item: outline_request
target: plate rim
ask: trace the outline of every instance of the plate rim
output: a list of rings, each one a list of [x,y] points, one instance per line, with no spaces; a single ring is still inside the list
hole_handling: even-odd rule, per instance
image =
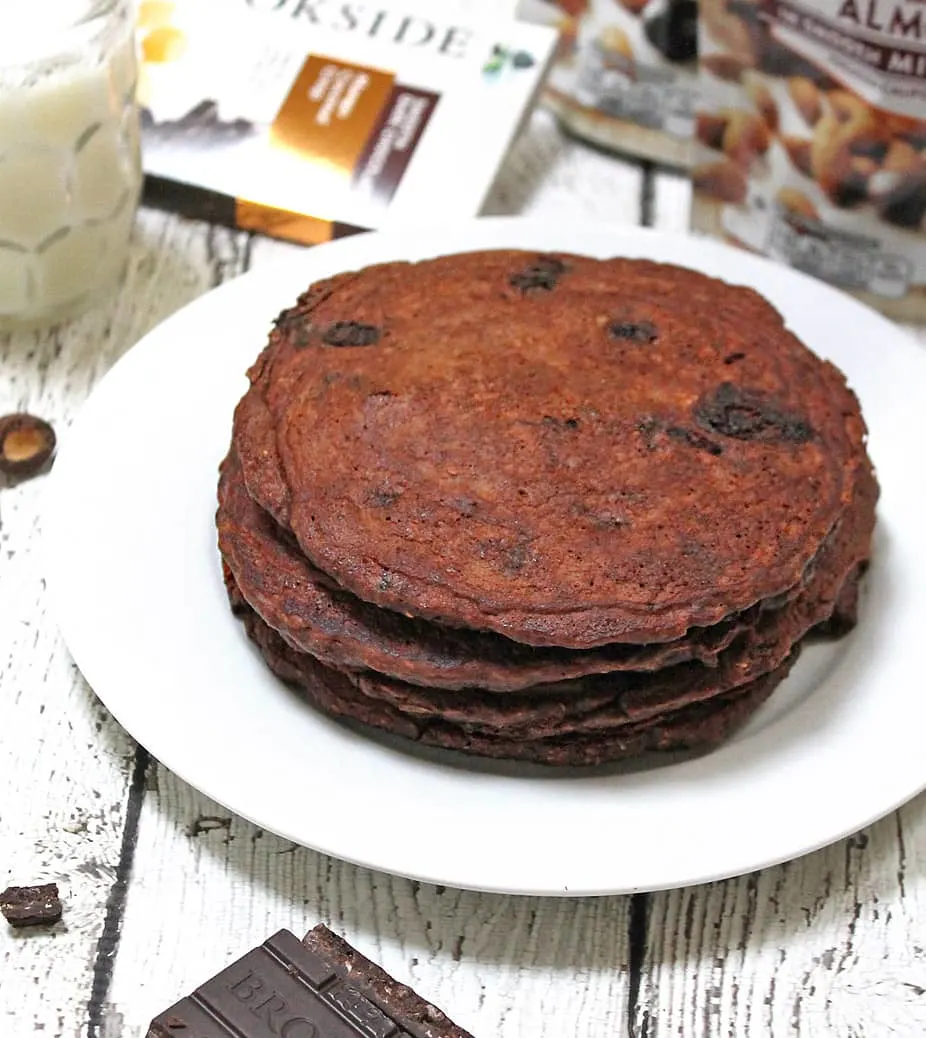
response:
[[[61,607],[60,585],[55,574],[54,536],[61,537],[61,486],[65,485],[71,457],[69,444],[85,413],[92,413],[93,400],[105,399],[111,387],[142,363],[138,358],[157,349],[159,341],[197,318],[189,316],[220,306],[227,294],[240,290],[244,280],[249,279],[247,290],[259,296],[268,290],[267,286],[281,277],[297,282],[303,271],[316,265],[311,258],[321,253],[320,265],[336,265],[331,269],[348,269],[360,260],[341,268],[341,257],[364,252],[371,241],[401,250],[408,237],[405,233],[387,232],[360,235],[296,254],[281,262],[271,262],[231,279],[195,299],[150,330],[136,345],[127,350],[96,384],[63,440],[58,460],[46,490],[43,514],[43,549],[52,616],[57,620],[66,644],[82,673],[96,669],[93,660],[88,661],[83,645],[73,650],[67,619],[61,620],[68,610]],[[765,857],[761,862],[737,863],[731,867],[667,882],[623,884],[616,886],[553,884],[518,884],[467,883],[464,877],[437,876],[387,864],[307,841],[305,835],[284,831],[275,825],[267,825],[259,812],[255,813],[223,798],[221,791],[183,766],[169,760],[170,752],[163,754],[153,744],[149,751],[179,777],[214,800],[255,824],[272,829],[284,837],[360,866],[380,870],[430,883],[442,883],[456,887],[496,892],[538,895],[601,895],[672,888],[722,879],[786,861],[837,841],[891,812],[926,787],[926,772],[916,788],[900,791],[873,814],[869,812],[846,826],[822,835],[819,840],[807,842],[799,850],[787,849],[778,857]],[[430,240],[469,234],[475,227],[487,228],[485,233],[491,237],[497,230],[502,236],[534,231],[552,238],[573,238],[588,234],[596,240],[608,236],[614,243],[613,254],[621,254],[620,244],[632,240],[660,242],[671,248],[674,243],[685,243],[686,250],[694,242],[702,243],[709,252],[727,254],[741,260],[746,271],[758,264],[760,269],[773,272],[777,281],[804,283],[826,299],[836,299],[839,306],[874,317],[890,327],[897,343],[905,339],[920,364],[924,363],[923,351],[911,336],[858,301],[807,276],[763,258],[741,253],[725,245],[691,235],[680,235],[625,225],[562,223],[530,217],[492,217],[458,222],[418,232]],[[112,697],[99,694],[88,677],[88,683],[116,720],[135,737],[131,727],[123,722],[123,703],[111,704]],[[274,314],[268,314],[264,320],[268,328]],[[463,251],[453,246],[446,251]],[[312,278],[326,275],[312,274]]]

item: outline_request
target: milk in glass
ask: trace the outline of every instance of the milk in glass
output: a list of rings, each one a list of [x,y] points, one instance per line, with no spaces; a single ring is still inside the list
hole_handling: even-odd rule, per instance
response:
[[[122,271],[141,184],[138,112],[135,103],[136,63],[131,4],[125,0],[45,0],[0,6],[0,328],[56,321],[79,311],[113,283]]]

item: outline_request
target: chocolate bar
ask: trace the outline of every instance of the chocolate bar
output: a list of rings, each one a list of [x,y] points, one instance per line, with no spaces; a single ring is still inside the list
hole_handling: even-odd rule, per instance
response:
[[[321,924],[300,940],[288,930],[281,930],[151,1021],[147,1038],[473,1038],[437,1008],[382,970]]]

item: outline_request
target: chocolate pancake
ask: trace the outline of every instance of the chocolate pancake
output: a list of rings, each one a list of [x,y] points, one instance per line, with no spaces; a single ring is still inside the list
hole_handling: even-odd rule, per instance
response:
[[[480,690],[447,691],[418,687],[370,672],[346,675],[355,689],[419,725],[436,721],[465,726],[467,732],[504,736],[506,740],[530,740],[607,731],[673,714],[692,705],[728,695],[778,669],[793,653],[795,644],[814,628],[834,620],[841,631],[854,622],[854,593],[868,550],[878,487],[867,472],[861,479],[852,506],[822,553],[815,574],[803,593],[779,611],[765,613],[755,628],[739,636],[731,647],[720,655],[719,666],[710,669],[698,663],[687,663],[648,673],[628,672],[547,684],[516,693],[499,694]],[[314,674],[317,661],[305,654],[281,650],[282,643],[257,615],[241,607],[245,603],[229,572],[229,596],[245,616],[249,632],[268,657],[284,658],[288,667]]]
[[[759,618],[758,606],[707,629],[694,629],[677,641],[638,646],[620,644],[582,651],[530,647],[493,633],[445,627],[379,608],[356,598],[310,564],[287,533],[248,496],[234,449],[221,465],[217,519],[220,549],[243,596],[256,612],[295,648],[309,653],[337,669],[374,671],[417,684],[451,689],[478,687],[495,691],[509,691],[595,673],[653,670],[689,660],[715,666],[718,654]]]
[[[864,427],[856,401],[838,370],[816,357],[786,330],[778,313],[756,293],[684,269],[642,261],[494,252],[375,267],[316,285],[281,317],[251,375],[253,388],[236,415],[235,439],[249,493],[291,531],[313,565],[365,602],[448,625],[490,630],[524,643],[583,650],[616,642],[636,644],[676,640],[802,585],[806,569],[848,505],[858,468],[865,464]]]
[[[282,679],[297,688],[312,706],[331,716],[348,719],[420,743],[480,756],[564,766],[595,765],[656,751],[711,748],[719,744],[751,716],[786,675],[797,652],[772,673],[729,694],[652,719],[618,725],[589,734],[575,733],[537,739],[517,737],[520,733],[481,731],[441,718],[414,718],[385,703],[366,697],[344,674],[324,666],[308,654],[297,653],[257,616],[240,597],[235,608],[242,614],[246,629],[271,669]],[[613,708],[620,721],[619,707]]]

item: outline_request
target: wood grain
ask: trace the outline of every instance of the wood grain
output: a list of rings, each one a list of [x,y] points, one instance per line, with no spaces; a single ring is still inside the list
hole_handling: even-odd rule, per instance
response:
[[[692,1038],[863,1038],[926,1035],[926,798],[921,798],[849,840],[784,866],[723,883],[654,895],[564,901],[461,892],[374,873],[287,843],[224,811],[144,755],[109,716],[82,681],[56,632],[42,580],[39,521],[43,479],[0,489],[0,706],[7,721],[0,830],[0,877],[9,882],[59,881],[67,905],[63,922],[50,930],[21,935],[0,927],[0,1035],[41,1032],[53,1038],[141,1038],[152,1014],[280,926],[302,931],[322,920],[400,978],[417,986],[480,1036]],[[142,213],[122,290],[93,313],[57,331],[0,337],[0,412],[25,408],[52,420],[61,438],[90,389],[125,349],[166,316],[211,287],[250,267],[284,262],[300,248],[150,212]],[[686,179],[596,153],[561,135],[551,117],[539,111],[514,149],[485,206],[488,214],[524,213],[550,220],[608,220],[685,231],[690,193]],[[718,820],[705,820],[705,838],[718,838]]]
[[[898,812],[843,842],[801,859],[739,879],[649,896],[646,957],[634,1024],[641,1038],[686,1035],[824,1038],[880,1038],[885,1035],[920,1038],[926,1031],[926,798],[921,796]]]
[[[652,175],[651,197],[652,201],[652,219],[651,226],[660,230],[675,233],[686,233],[689,229],[689,221],[691,198],[691,183],[687,176],[679,173],[662,170],[655,170]]]
[[[0,971],[3,992],[0,1033],[14,1035],[35,1031],[68,1036],[95,1030],[92,996],[106,989],[120,921],[120,872],[133,771],[137,773],[135,745],[111,718],[81,678],[58,635],[44,583],[40,517],[44,478],[0,486],[0,708],[6,722],[0,819],[0,885],[56,881],[66,906],[60,925],[21,933],[0,926]],[[140,215],[123,285],[92,313],[61,329],[0,335],[0,413],[24,409],[48,419],[63,442],[70,423],[92,386],[127,348],[163,318],[242,265],[248,239],[155,214]]]
[[[169,773],[159,769],[156,788],[144,803],[135,866],[112,989],[110,1011],[121,1025],[120,1038],[140,1038],[150,1016],[282,926],[300,934],[322,921],[396,976],[426,994],[477,1035],[611,1037],[626,1028],[627,898],[564,900],[478,894],[419,883],[353,866],[283,841],[226,812]]]

